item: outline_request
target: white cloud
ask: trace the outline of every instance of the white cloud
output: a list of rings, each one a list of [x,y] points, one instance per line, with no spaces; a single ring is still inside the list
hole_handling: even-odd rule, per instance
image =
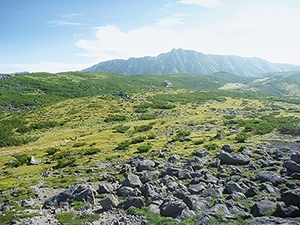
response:
[[[7,73],[22,72],[26,71],[31,72],[45,72],[56,73],[66,71],[72,71],[81,70],[83,69],[91,66],[91,64],[70,64],[54,62],[40,62],[42,63],[28,64],[0,64],[0,73]]]
[[[77,17],[81,16],[83,14],[79,13],[71,13],[69,14],[58,14],[58,16],[65,18],[71,19]]]
[[[178,1],[178,3],[187,4],[195,5],[205,7],[212,8],[217,6],[221,3],[217,0],[182,0]]]
[[[78,26],[83,24],[80,23],[72,22],[61,20],[55,20],[53,21],[48,21],[47,24],[54,26]]]
[[[186,28],[185,25],[177,27],[172,25],[182,23],[181,17],[174,17],[174,20],[166,18],[151,26],[140,27],[126,32],[115,26],[105,26],[96,28],[95,39],[91,40],[82,39],[76,42],[76,46],[86,51],[79,55],[92,58],[94,63],[118,58],[125,59],[132,57],[155,56],[161,53],[170,51],[173,48],[179,48],[195,50],[200,52],[214,54],[239,55],[245,57],[252,57],[257,56],[273,62],[300,64],[300,31],[299,27],[300,21],[300,9],[295,9],[282,6],[275,6],[266,8],[250,8],[240,11],[231,21],[215,23],[214,26],[206,27],[200,25],[193,27]]]
[[[174,48],[194,49],[199,51],[208,50],[206,46],[208,42],[214,42],[215,38],[210,32],[211,31],[202,28],[186,29],[182,31],[171,29],[170,27],[152,26],[143,27],[126,32],[123,32],[118,28],[114,26],[106,26],[97,28],[96,36],[97,40],[81,40],[76,43],[77,46],[86,50],[86,54],[81,54],[82,56],[93,57],[97,60],[101,61],[118,58],[122,58],[125,59],[131,57],[154,56],[163,52],[167,52]]]
[[[168,17],[162,19],[157,22],[156,25],[161,26],[168,26],[184,24],[183,19],[184,21],[184,15],[182,14],[178,14]]]

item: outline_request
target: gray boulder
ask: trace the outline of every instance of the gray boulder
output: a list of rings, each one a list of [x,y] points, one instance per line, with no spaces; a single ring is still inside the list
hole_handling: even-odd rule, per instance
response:
[[[141,160],[143,161],[139,161],[137,167],[136,167],[139,172],[146,170],[153,170],[155,166],[155,163],[153,161],[149,160]]]
[[[195,155],[201,158],[202,157],[206,156],[208,154],[208,150],[206,148],[202,148],[204,149],[201,149],[195,152]]]
[[[300,165],[294,161],[290,160],[288,161],[287,161],[283,163],[283,167],[287,168],[288,172],[292,173],[297,172],[295,173],[300,173]]]
[[[126,199],[119,203],[118,208],[121,208],[126,210],[127,209],[130,207],[143,208],[141,207],[145,206],[145,199],[142,197],[135,197],[129,196],[131,197],[127,197]]]
[[[138,176],[133,174],[129,174],[131,175],[128,175],[122,183],[122,186],[126,186],[134,188],[140,188],[142,185],[142,183]]]
[[[222,149],[226,152],[230,153],[234,151],[234,150],[233,146],[229,144],[224,144],[226,145],[223,145]]]
[[[198,170],[203,168],[204,164],[204,160],[202,160],[199,158],[198,157],[194,157],[194,158],[188,160],[187,162],[187,166],[191,166],[194,170]]]
[[[250,160],[250,159],[247,155],[239,154],[231,154],[226,152],[222,152],[217,155],[221,162],[221,164],[236,165],[244,165],[249,164]]]
[[[94,192],[95,193],[97,192],[88,185],[78,184],[74,186],[73,186],[67,190],[64,191],[54,196],[47,199],[44,203],[43,208],[46,209],[54,208],[58,208],[65,203],[70,203],[75,200],[78,201],[83,201],[91,204],[95,204]]]
[[[110,184],[107,183],[103,184],[99,184],[98,191],[97,189],[98,194],[102,194],[111,193],[114,191],[114,187]]]
[[[164,201],[160,206],[160,214],[163,216],[175,218],[181,214],[183,210],[187,208],[186,204],[180,200],[176,199],[170,199],[168,198],[164,200]]]
[[[255,178],[260,181],[263,182],[267,181],[271,182],[274,186],[278,186],[277,185],[285,182],[285,180],[283,178],[276,174],[272,172],[264,171],[262,171],[257,174]]]
[[[285,218],[290,217],[300,217],[300,211],[298,207],[293,205],[291,205],[287,207],[282,206],[280,205],[277,209],[275,213],[274,212],[274,216]]]
[[[119,203],[119,202],[117,197],[113,195],[110,195],[106,197],[101,200],[100,200],[99,204],[100,203],[104,210],[112,210],[112,209],[117,207]]]
[[[28,165],[37,165],[41,163],[41,161],[36,159],[32,156],[29,160],[28,163]]]
[[[300,154],[298,153],[296,154],[292,154],[291,156],[291,160],[292,160],[297,163],[300,163]]]
[[[197,219],[195,225],[208,225],[210,220],[210,216],[211,217],[208,213],[203,212]]]
[[[275,209],[276,207],[276,203],[272,202],[268,200],[262,200],[260,201],[255,203],[251,209],[251,212],[254,217],[259,217],[263,216],[268,212]]]
[[[296,189],[294,189],[285,191],[281,194],[281,198],[284,203],[288,206],[293,205],[298,207],[299,209],[300,207],[300,188]]]
[[[201,212],[209,209],[209,203],[210,203],[208,199],[195,195],[188,195],[183,198],[184,203],[187,205],[190,210],[193,210],[197,212]]]
[[[135,189],[134,188],[126,186],[124,186],[120,188],[117,190],[117,195],[120,196],[128,196],[130,192],[131,192]]]
[[[234,192],[241,192],[243,190],[241,186],[237,183],[233,182],[228,182],[225,187],[225,193],[230,194],[232,194]]]

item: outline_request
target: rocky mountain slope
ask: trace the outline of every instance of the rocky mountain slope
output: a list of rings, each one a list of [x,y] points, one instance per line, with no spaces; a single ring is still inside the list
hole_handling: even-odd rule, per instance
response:
[[[55,74],[36,73],[0,76],[0,168],[0,224],[44,224],[85,225],[114,224],[134,225],[147,224],[198,225],[229,224],[233,225],[276,224],[300,224],[300,185],[299,181],[300,167],[300,102],[296,92],[300,77],[296,74],[272,74],[261,78],[245,77],[224,73],[200,75],[125,76],[108,73],[71,72]],[[166,79],[173,83],[173,87],[166,87],[161,85]]]
[[[260,58],[245,58],[233,55],[223,55],[203,54],[203,53],[190,50],[174,49],[170,52],[161,54],[155,57],[131,58],[127,60],[122,60],[118,59],[102,62],[82,71],[99,72],[110,72],[125,75],[140,75],[163,74],[175,74],[179,73],[192,74],[209,74],[222,71],[243,76],[257,76],[265,73],[274,72],[296,71],[300,71],[300,65],[280,64],[272,63]]]

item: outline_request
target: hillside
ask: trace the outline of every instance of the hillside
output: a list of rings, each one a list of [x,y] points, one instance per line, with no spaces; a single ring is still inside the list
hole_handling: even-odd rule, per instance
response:
[[[261,78],[245,77],[224,73],[204,75],[173,74],[169,75],[129,76],[98,72],[68,72],[59,74],[37,73],[10,75],[1,75],[0,84],[0,224],[103,224],[147,225],[170,224],[174,225],[223,224],[247,225],[280,223],[284,224],[300,224],[299,188],[300,112],[299,90],[299,76],[295,74],[271,74]],[[173,87],[160,86],[166,80],[172,82]]]
[[[59,74],[41,73],[34,73],[11,75],[1,75],[0,84],[0,112],[7,111],[25,109],[33,109],[37,107],[50,104],[64,100],[73,98],[106,94],[115,94],[119,92],[134,93],[145,91],[161,90],[165,89],[161,85],[166,79],[173,83],[173,89],[208,90],[214,89],[233,90],[246,90],[254,95],[269,96],[280,96],[299,97],[299,77],[298,73],[287,74],[275,76],[274,74],[268,75],[262,79],[234,75],[226,73],[216,73],[208,75],[181,74],[159,75],[124,76],[116,74],[96,72],[68,72]]]
[[[223,55],[203,54],[203,53],[190,50],[174,49],[170,52],[161,54],[155,57],[131,58],[127,60],[122,60],[118,59],[102,62],[99,63],[89,68],[83,70],[83,71],[96,72],[109,72],[126,75],[172,74],[180,73],[191,74],[209,74],[224,71],[228,73],[235,74],[242,76],[258,76],[262,74],[273,72],[300,71],[300,66],[298,65],[281,64],[271,63],[263,59],[255,57],[253,58],[245,58],[233,55]]]

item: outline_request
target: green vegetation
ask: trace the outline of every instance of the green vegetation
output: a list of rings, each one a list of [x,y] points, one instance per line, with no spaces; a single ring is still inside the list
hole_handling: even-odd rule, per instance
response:
[[[265,88],[252,82],[257,78],[243,78],[227,74],[197,75],[132,76],[126,77],[114,74],[69,72],[56,74],[38,73],[23,75],[7,75],[8,79],[0,81],[0,165],[2,169],[0,173],[0,187],[3,191],[14,188],[28,189],[32,185],[38,183],[41,179],[45,181],[44,187],[65,187],[88,180],[92,182],[102,179],[102,168],[96,166],[104,162],[115,162],[124,161],[139,155],[159,161],[164,153],[166,157],[175,154],[181,155],[182,159],[187,159],[200,149],[207,148],[209,156],[213,159],[224,144],[232,144],[235,152],[247,148],[254,148],[263,141],[283,140],[288,142],[300,138],[300,101],[296,91],[281,91],[278,81],[271,91],[271,84]],[[193,224],[198,215],[181,223],[173,219],[158,216],[145,208],[140,209],[130,208],[129,212],[146,216],[149,224]],[[83,216],[64,212],[56,215],[61,224],[67,224],[71,221],[81,224],[87,221],[94,221],[98,215]],[[8,211],[0,219],[0,224],[8,224],[14,215],[26,210],[15,205],[16,211]],[[24,196],[29,197],[34,194],[23,192],[17,196],[2,194],[0,204],[7,200],[18,201]],[[218,89],[229,83],[233,82],[248,85],[246,89]],[[124,178],[119,174],[115,175],[116,168],[108,167],[107,179]],[[210,224],[226,224],[222,219],[223,215],[211,216]],[[166,79],[171,80],[175,87],[170,89],[159,85]],[[27,165],[31,155],[43,162],[38,165]],[[236,215],[236,220],[229,220],[233,224],[245,224],[240,215]],[[117,95],[120,92],[129,93],[131,98],[123,98]],[[85,206],[84,203],[76,203],[71,207],[78,209]],[[243,171],[243,175],[247,177],[253,176],[253,172]],[[293,76],[292,81],[299,85],[299,76]],[[217,168],[209,168],[212,173],[217,174]],[[213,138],[217,132],[222,134],[220,138]],[[98,168],[91,172],[87,172],[89,168]],[[240,203],[250,209],[245,201]],[[251,160],[257,156],[253,153]]]
[[[13,154],[13,159],[6,163],[6,166],[14,167],[18,167],[22,165],[27,164],[31,157],[26,154],[15,154],[14,156]]]
[[[131,126],[117,125],[119,126],[115,126],[113,129],[120,133],[125,133],[130,127]]]
[[[104,120],[104,122],[119,122],[126,121],[127,119],[127,117],[123,115],[119,115],[111,114],[107,116]]]
[[[145,153],[149,151],[152,147],[151,145],[141,145],[137,147],[138,152],[141,153]]]
[[[135,126],[134,129],[135,132],[144,132],[152,129],[153,127],[153,123],[150,123],[150,124],[138,126]]]
[[[64,212],[60,213],[55,215],[55,216],[59,221],[61,224],[68,225],[81,225],[86,223],[95,221],[99,219],[100,217],[100,215],[96,214],[87,214],[77,215],[71,212]]]

